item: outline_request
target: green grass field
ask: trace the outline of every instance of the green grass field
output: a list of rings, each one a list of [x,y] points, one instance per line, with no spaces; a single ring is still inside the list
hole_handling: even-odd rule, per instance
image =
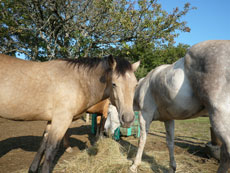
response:
[[[184,120],[176,120],[175,123],[175,138],[179,137],[192,138],[203,141],[208,142],[206,141],[210,141],[210,125],[209,118],[207,117],[201,117],[197,118]],[[156,122],[152,122],[150,130],[150,132],[165,132],[164,123],[157,121]]]

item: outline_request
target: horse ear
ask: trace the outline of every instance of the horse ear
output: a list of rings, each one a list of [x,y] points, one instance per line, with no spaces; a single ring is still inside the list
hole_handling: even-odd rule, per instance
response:
[[[138,61],[134,63],[133,62],[132,67],[133,71],[136,71],[138,68],[140,64],[140,61]]]
[[[108,58],[108,63],[110,68],[114,71],[116,67],[116,61],[112,55],[109,55]]]

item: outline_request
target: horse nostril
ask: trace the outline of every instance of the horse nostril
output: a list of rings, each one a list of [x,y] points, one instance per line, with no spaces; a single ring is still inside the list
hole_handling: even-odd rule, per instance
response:
[[[124,113],[121,117],[121,119],[122,123],[121,121],[122,127],[129,128],[132,124],[134,121],[134,116],[130,116],[126,115],[125,117]]]
[[[124,124],[125,120],[124,115],[120,116],[122,117],[122,121]]]

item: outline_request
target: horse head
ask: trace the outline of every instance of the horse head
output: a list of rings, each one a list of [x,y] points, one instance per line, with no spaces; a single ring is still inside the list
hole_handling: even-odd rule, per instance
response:
[[[110,100],[113,105],[117,108],[118,113],[121,124],[124,127],[130,127],[134,120],[133,101],[134,97],[135,89],[137,85],[137,80],[134,73],[140,65],[140,61],[137,62],[133,64],[130,64],[127,60],[120,58],[114,58],[110,55],[108,58],[108,63],[111,69],[111,74],[108,86],[109,86],[110,90]]]

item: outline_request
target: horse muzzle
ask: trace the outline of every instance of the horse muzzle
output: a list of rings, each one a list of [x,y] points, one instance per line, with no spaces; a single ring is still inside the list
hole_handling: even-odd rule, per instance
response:
[[[121,120],[121,126],[125,128],[128,128],[133,124],[135,116],[134,118],[134,114],[130,115],[123,114],[121,117],[120,122]]]

